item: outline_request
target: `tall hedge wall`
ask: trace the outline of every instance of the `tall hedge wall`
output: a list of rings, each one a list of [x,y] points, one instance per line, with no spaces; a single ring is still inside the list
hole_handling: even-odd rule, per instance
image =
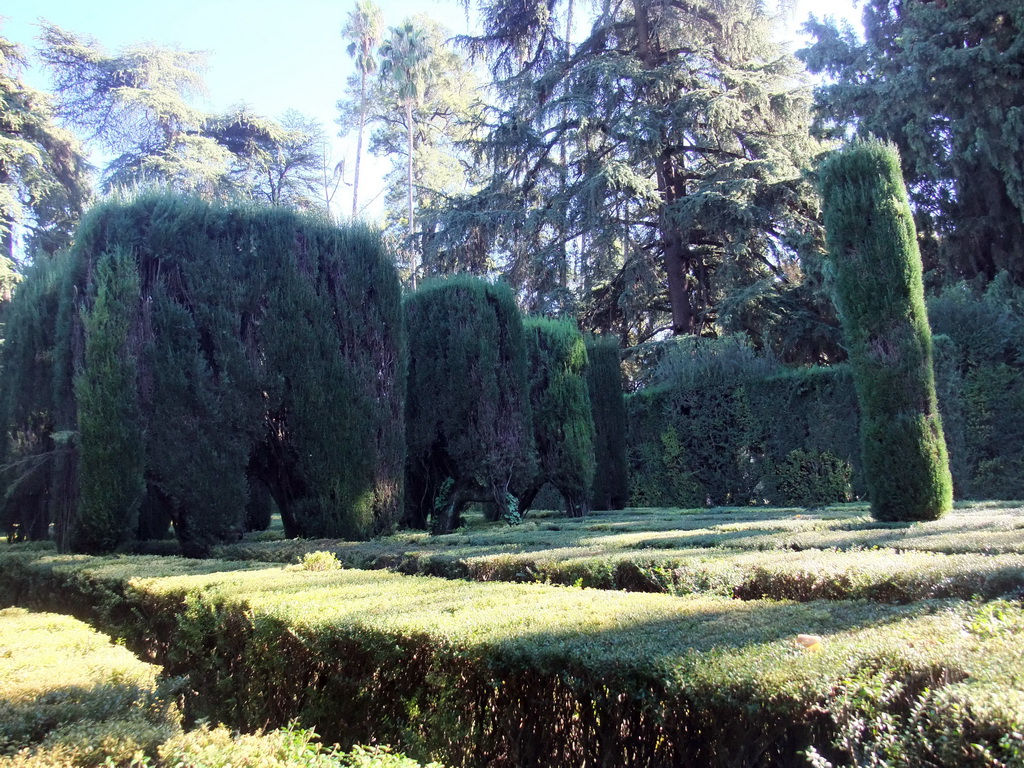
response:
[[[550,483],[561,493],[569,516],[578,517],[587,514],[595,469],[594,448],[594,426],[586,379],[587,352],[583,338],[574,321],[542,318],[528,318],[524,323],[529,365],[529,385],[534,437],[538,454],[537,473],[520,494],[520,512],[524,513],[530,508],[537,493],[546,483]]]
[[[631,504],[635,506],[676,506],[735,505],[767,503],[807,505],[843,501],[863,492],[862,481],[852,470],[859,467],[856,398],[847,366],[824,369],[784,369],[758,357],[744,341],[726,338],[721,340],[680,340],[661,366],[657,383],[627,398]]]
[[[667,371],[661,380],[627,398],[631,505],[703,506],[708,503],[766,503],[804,506],[851,497],[868,498],[859,449],[859,411],[851,371],[847,365],[794,369],[748,364],[746,374],[738,363],[720,376],[680,369]],[[998,283],[984,293],[962,284],[928,300],[929,317],[934,331],[936,391],[949,453],[955,496],[964,499],[1024,499],[1024,303],[1001,294]],[[716,450],[729,458],[710,465],[705,455]],[[691,369],[705,365],[696,356]]]
[[[361,227],[343,229],[277,209],[220,208],[181,198],[154,196],[133,203],[100,205],[83,223],[71,255],[44,275],[54,288],[42,291],[31,274],[16,294],[26,320],[8,327],[17,343],[4,351],[4,367],[12,375],[3,392],[7,450],[17,449],[28,419],[29,393],[40,374],[51,380],[38,422],[28,428],[42,450],[58,436],[71,435],[74,450],[63,465],[63,479],[50,470],[50,507],[71,509],[71,547],[87,551],[104,551],[138,532],[135,523],[142,508],[144,531],[170,516],[185,553],[199,555],[242,532],[252,482],[269,488],[290,535],[364,537],[396,525],[402,505],[404,458],[404,342],[399,281],[377,235]],[[49,371],[20,366],[27,349],[50,362]]]
[[[501,515],[516,517],[518,502],[511,496],[513,489],[527,485],[536,474],[536,454],[530,410],[527,354],[522,320],[510,288],[466,275],[427,283],[404,300],[409,340],[408,396],[406,413],[408,456],[406,523],[425,529],[429,523],[434,531],[443,534],[458,526],[460,511],[471,501],[495,502]]]

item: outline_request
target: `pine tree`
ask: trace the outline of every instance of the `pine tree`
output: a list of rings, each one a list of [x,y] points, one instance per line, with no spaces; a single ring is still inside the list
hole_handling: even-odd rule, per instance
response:
[[[864,471],[874,516],[881,520],[933,520],[947,513],[952,507],[952,481],[935,391],[931,333],[925,308],[921,264],[913,219],[902,177],[898,152],[893,146],[877,142],[856,143],[829,158],[822,168],[822,194],[829,255],[836,273],[835,296],[850,354],[861,413],[861,436]]]

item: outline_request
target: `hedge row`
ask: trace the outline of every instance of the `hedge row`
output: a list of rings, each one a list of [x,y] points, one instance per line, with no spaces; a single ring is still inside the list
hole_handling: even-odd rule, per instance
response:
[[[362,543],[324,540],[257,541],[221,548],[220,557],[292,564],[314,551],[330,551],[347,567],[472,580],[545,583],[679,595],[706,592],[746,599],[862,599],[902,603],[948,597],[990,599],[1024,592],[1024,532],[1019,509],[997,507],[955,510],[947,520],[907,527],[872,523],[860,507],[812,513],[759,508],[754,519],[741,508],[683,515],[669,510],[611,514],[595,512],[584,522],[540,516],[513,531],[480,528],[439,538],[406,533]]]
[[[682,349],[654,383],[627,398],[630,502],[633,506],[697,506],[755,504],[813,506],[868,496],[861,460],[859,414],[852,373],[847,365],[786,370],[758,358],[742,341],[724,340],[677,343]],[[936,386],[956,498],[964,499],[1024,499],[1024,320],[997,303],[954,290],[929,302],[934,330]]]
[[[364,227],[341,228],[280,209],[228,208],[170,196],[146,196],[130,204],[109,202],[95,208],[82,224],[70,253],[34,267],[11,301],[3,350],[4,377],[0,384],[0,464],[4,464],[0,517],[14,538],[35,538],[54,521],[62,549],[104,553],[141,535],[164,532],[172,518],[184,553],[198,555],[241,534],[251,487],[272,494],[291,535],[370,536],[397,524],[403,501],[405,365],[400,289],[396,271],[378,236]]]
[[[84,766],[150,766],[157,768],[207,767],[237,765],[288,768],[419,768],[419,764],[384,747],[356,747],[349,753],[339,753],[316,742],[314,732],[290,727],[270,732],[241,735],[224,728],[204,725],[189,733],[182,732],[176,690],[179,678],[159,678],[160,668],[137,659],[125,648],[71,617],[49,613],[31,613],[17,607],[0,610],[0,739],[0,763],[8,768],[74,768]]]
[[[6,554],[0,564],[0,594],[13,601],[60,603],[64,609],[83,611],[97,624],[188,679],[187,715],[222,719],[234,727],[276,726],[296,717],[342,745],[377,740],[400,744],[415,757],[439,756],[454,765],[792,765],[811,747],[831,760],[844,757],[844,733],[860,724],[866,727],[856,749],[907,764],[958,765],[1018,764],[1024,745],[1024,674],[1017,638],[1024,627],[1024,612],[1017,604],[932,601],[901,607],[855,602],[792,604],[698,596],[682,598],[525,585],[482,584],[361,571],[303,571],[155,558],[92,559],[40,557],[30,554]],[[804,650],[792,641],[802,631],[823,636],[818,652]]]

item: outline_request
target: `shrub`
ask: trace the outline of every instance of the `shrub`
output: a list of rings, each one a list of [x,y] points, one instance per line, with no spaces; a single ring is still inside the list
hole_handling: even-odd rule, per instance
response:
[[[592,508],[600,510],[623,509],[629,500],[629,486],[627,464],[626,425],[626,410],[623,392],[618,338],[613,336],[596,336],[588,335],[585,342],[589,364],[585,373],[594,426],[595,471],[592,492]]]
[[[125,249],[117,248],[100,254],[93,277],[93,300],[83,316],[85,341],[84,364],[74,383],[78,415],[80,492],[79,507],[70,532],[71,549],[91,553],[108,552],[135,536],[144,489],[145,452],[138,388],[138,338],[132,338],[141,310],[139,275],[132,254]]]
[[[876,142],[866,142],[853,145],[831,157],[822,168],[822,194],[828,247],[836,273],[835,295],[849,350],[862,416],[861,436],[864,470],[874,515],[881,520],[932,520],[948,512],[952,503],[952,482],[935,392],[931,334],[924,304],[921,263],[912,216],[895,148]]]
[[[843,726],[831,718],[837,702],[870,703],[864,714],[893,724],[896,733],[920,733],[945,755],[972,754],[976,745],[1002,760],[1018,745],[1002,743],[1021,728],[1019,632],[1024,631],[1024,612],[1010,602],[994,606],[933,601],[905,607],[855,601],[836,603],[743,602],[705,595],[681,597],[522,585],[484,584],[345,570],[311,574],[264,567],[241,570],[231,563],[148,558],[60,559],[3,556],[0,595],[23,596],[25,582],[48,585],[47,594],[92,610],[98,622],[123,634],[131,645],[166,658],[170,672],[190,671],[187,705],[193,717],[213,716],[239,728],[283,726],[293,718],[322,726],[325,738],[347,745],[375,738],[400,744],[413,758],[436,754],[457,765],[586,765],[614,753],[631,765],[794,765],[811,745],[834,759]],[[896,698],[863,691],[880,670],[902,695]],[[822,636],[820,652],[808,655],[793,644],[801,631]],[[956,706],[930,708],[937,691]],[[1004,696],[991,698],[994,686],[1003,686]]]
[[[520,494],[520,513],[525,514],[542,486],[550,482],[562,494],[569,516],[583,516],[587,513],[595,469],[594,450],[594,427],[586,381],[587,354],[583,338],[573,321],[532,318],[524,323],[530,373],[529,384],[533,429],[538,455],[538,473]]]
[[[430,520],[436,533],[445,533],[457,527],[462,508],[471,501],[495,502],[502,514],[508,514],[510,489],[523,486],[536,475],[536,457],[529,401],[527,355],[522,321],[510,289],[468,276],[427,283],[404,300],[409,337],[409,372],[406,416],[408,449],[407,524],[424,529]]]
[[[243,531],[251,486],[265,486],[273,497],[289,535],[326,535],[362,538],[394,527],[403,503],[405,358],[399,282],[377,235],[361,227],[342,228],[279,209],[221,208],[170,196],[147,196],[129,204],[109,203],[96,207],[83,222],[71,254],[54,273],[42,270],[29,276],[11,334],[13,342],[4,366],[40,356],[49,366],[28,366],[3,393],[5,449],[41,457],[38,487],[49,489],[49,518],[57,521],[80,520],[73,548],[91,551],[108,550],[135,530],[134,516],[145,509],[140,535],[158,534],[170,516],[184,553],[203,556],[214,544],[236,539]],[[78,437],[53,451],[53,436],[64,431]],[[29,390],[46,383],[43,396]]]

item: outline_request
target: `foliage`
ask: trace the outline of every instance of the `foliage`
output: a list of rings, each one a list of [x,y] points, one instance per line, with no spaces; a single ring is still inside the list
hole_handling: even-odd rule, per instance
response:
[[[323,130],[318,124],[290,111],[279,122],[256,115],[240,106],[219,117],[206,114],[194,102],[205,93],[203,53],[145,44],[130,46],[112,55],[95,40],[44,22],[42,26],[40,57],[49,70],[54,84],[56,115],[100,144],[112,158],[103,171],[101,185],[104,191],[158,187],[215,200],[252,200],[304,209],[327,210],[337,184],[326,171]]]
[[[335,570],[341,568],[341,564],[336,555],[330,552],[320,550],[308,553],[303,556],[297,567],[298,570],[311,571],[318,571]]]
[[[47,538],[50,521],[57,522],[57,535],[63,539],[68,532],[63,507],[66,494],[60,492],[68,461],[74,461],[75,445],[68,405],[73,408],[70,338],[67,334],[66,298],[71,288],[72,259],[63,253],[53,259],[39,259],[26,270],[26,279],[19,284],[9,304],[5,306],[6,337],[0,351],[4,376],[0,378],[0,416],[4,436],[0,443],[0,486],[3,490],[0,520],[8,537],[13,541]],[[57,348],[66,347],[67,354],[57,354]]]
[[[85,343],[83,367],[75,380],[75,397],[78,410],[80,491],[78,513],[71,529],[71,547],[74,551],[90,553],[108,552],[135,536],[144,489],[145,448],[138,388],[138,364],[137,337],[132,339],[141,309],[140,278],[133,254],[124,247],[116,247],[99,253],[91,280],[95,293],[82,321]]]
[[[301,210],[327,212],[341,178],[326,169],[327,138],[321,125],[291,109],[277,121],[257,115],[243,105],[221,116],[207,117],[202,131],[232,154],[228,172],[229,196],[268,205],[281,205]]]
[[[1010,602],[992,605],[933,600],[902,607],[861,601],[792,603],[692,595],[687,597],[444,580],[346,570],[313,574],[206,561],[198,568],[171,558],[63,559],[4,554],[0,594],[23,600],[26,584],[46,585],[45,593],[90,606],[101,626],[115,627],[131,646],[156,651],[172,673],[186,668],[191,673],[186,702],[195,717],[217,713],[229,727],[282,726],[293,717],[322,724],[326,740],[365,741],[368,734],[399,743],[413,758],[436,754],[456,765],[471,761],[564,764],[595,760],[610,749],[629,756],[631,764],[791,765],[812,745],[830,759],[842,754],[829,745],[843,730],[828,713],[880,670],[904,692],[901,699],[878,698],[869,718],[872,728],[891,721],[899,731],[914,730],[925,740],[953,739],[949,751],[976,744],[1001,758],[1009,754],[1004,734],[1019,731],[1022,673],[1017,634],[1024,629],[1024,613]],[[796,634],[809,631],[824,637],[819,652],[810,654],[793,644]],[[974,715],[960,720],[951,707],[928,707],[934,696],[955,697]]]
[[[88,199],[86,164],[78,143],[72,135],[55,124],[52,105],[45,95],[27,86],[21,78],[26,61],[21,47],[0,36],[0,179],[0,302],[9,298],[15,275],[13,271],[16,254],[15,226],[27,228],[29,233],[28,251],[39,249],[41,253],[52,254],[66,245]]]
[[[406,412],[408,455],[406,523],[424,529],[431,518],[434,531],[445,534],[457,526],[460,510],[471,500],[495,502],[504,514],[508,491],[534,478],[536,458],[531,418],[526,345],[522,321],[511,291],[506,286],[490,284],[478,278],[463,276],[429,283],[407,296],[404,303],[409,342],[409,373]],[[446,482],[452,482],[441,511],[434,511],[435,502]]]
[[[0,610],[0,699],[4,703],[0,716],[0,760],[17,765],[57,765],[100,766],[108,756],[124,764],[137,752],[155,754],[156,746],[180,730],[173,694],[174,680],[158,684],[159,668],[135,658],[130,652],[72,618],[49,613],[30,613],[16,607]]]
[[[931,520],[948,512],[952,503],[952,480],[935,392],[931,335],[924,300],[920,257],[897,152],[889,145],[867,142],[855,144],[831,157],[822,168],[822,193],[829,252],[835,273],[836,301],[849,351],[861,413],[861,437],[864,471],[874,514],[881,520]]]
[[[595,470],[594,447],[594,425],[586,380],[587,352],[583,338],[574,321],[530,318],[524,324],[530,371],[529,387],[534,436],[538,454],[538,472],[520,496],[519,513],[524,514],[530,508],[537,493],[544,484],[551,483],[563,496],[570,516],[581,516],[587,514]]]
[[[811,190],[800,172],[816,149],[808,136],[810,94],[800,83],[797,61],[773,43],[769,16],[762,4],[741,0],[679,4],[668,2],[594,4],[591,17],[574,21],[589,33],[575,43],[573,3],[492,1],[482,5],[482,33],[465,41],[471,53],[489,63],[498,103],[487,113],[486,132],[473,146],[487,174],[478,191],[453,199],[434,212],[439,236],[425,244],[429,252],[454,252],[470,241],[478,264],[493,259],[524,297],[526,309],[541,313],[574,312],[586,329],[619,334],[628,347],[669,329],[677,333],[702,333],[717,323],[723,296],[761,282],[773,294],[798,278],[797,245],[815,238],[809,203]]]
[[[420,213],[445,206],[450,196],[460,194],[476,182],[477,172],[473,161],[461,146],[470,136],[479,121],[481,85],[468,62],[449,44],[450,33],[438,20],[421,14],[392,29],[377,53],[381,65],[377,77],[367,82],[365,93],[362,75],[349,81],[346,98],[338,102],[342,132],[358,131],[363,122],[373,127],[369,149],[375,156],[389,158],[391,166],[385,179],[385,231],[398,242],[405,242],[408,253],[421,255],[437,228],[436,222]],[[460,247],[435,255],[420,265],[421,275],[439,275],[462,271],[485,272],[469,263],[469,249]],[[414,263],[409,262],[410,277]]]
[[[741,599],[814,600],[871,600],[898,604],[930,599],[1014,596],[1024,585],[1024,533],[1021,508],[1009,504],[967,505],[939,521],[902,526],[872,522],[863,504],[812,508],[721,508],[710,510],[636,509],[572,519],[538,513],[516,530],[468,524],[465,530],[441,537],[406,532],[369,542],[332,542],[330,549],[347,567],[470,580],[548,583],[591,588],[676,594],[709,593]],[[278,542],[250,542],[221,548],[219,557],[287,564],[325,543],[293,540]]]
[[[117,506],[97,503],[97,509],[145,508],[157,520],[170,515],[185,553],[196,554],[241,535],[250,487],[270,489],[290,535],[330,534],[363,537],[392,527],[402,505],[404,366],[404,340],[397,276],[377,237],[361,226],[342,230],[283,211],[216,208],[193,201],[155,195],[127,205],[112,203],[97,208],[85,222],[59,281],[42,270],[37,278],[62,285],[56,297],[25,282],[25,328],[12,326],[16,360],[39,354],[54,366],[28,366],[5,392],[10,444],[24,432],[46,451],[55,429],[80,432],[83,499],[105,471],[111,482],[129,482]],[[135,302],[80,308],[92,282],[104,287],[110,260],[130,265],[115,274],[134,285]],[[145,487],[136,487],[141,467],[126,475],[130,461],[108,461],[89,451],[102,444],[109,451],[132,435],[131,461],[145,462]],[[57,303],[57,331],[50,332],[36,313]],[[53,376],[48,392],[28,394],[38,378]],[[77,401],[62,383],[67,370],[75,371]],[[42,405],[43,423],[32,423],[27,408]],[[71,491],[60,496],[74,513],[78,506]],[[78,547],[111,548],[109,539]],[[85,355],[75,351],[84,338]]]
[[[622,509],[628,501],[628,482],[626,458],[626,411],[623,393],[619,345],[618,337],[587,335],[585,342],[589,364],[586,373],[587,388],[591,405],[594,428],[595,469],[590,506],[595,509]]]
[[[357,0],[354,10],[350,12],[341,35],[351,41],[347,49],[350,56],[354,58],[359,78],[358,120],[356,153],[353,180],[353,198],[351,216],[354,221],[359,214],[358,197],[360,169],[363,146],[363,137],[368,105],[367,98],[367,80],[378,69],[378,63],[374,56],[376,47],[380,42],[383,21],[380,9],[370,0]]]
[[[993,279],[1000,270],[1007,270],[1018,286],[1024,276],[1024,184],[1019,173],[1024,124],[1021,119],[1021,8],[992,0],[951,0],[947,2],[872,0],[863,5],[863,39],[827,20],[812,19],[807,27],[815,42],[799,54],[811,71],[826,77],[816,93],[817,129],[826,135],[874,136],[895,144],[899,148],[928,268],[934,278],[949,283],[961,279]]]

